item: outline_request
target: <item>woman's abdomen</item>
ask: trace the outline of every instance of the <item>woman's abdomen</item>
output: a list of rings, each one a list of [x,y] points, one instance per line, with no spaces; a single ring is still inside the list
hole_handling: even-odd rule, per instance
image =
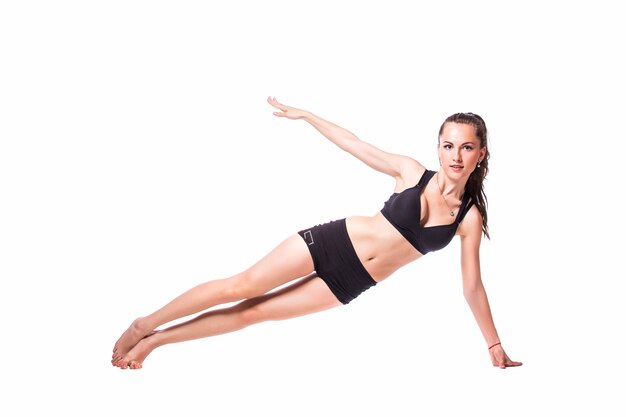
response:
[[[356,252],[363,265],[373,278],[379,282],[386,278],[398,269],[410,262],[419,258],[421,255],[379,212],[375,215],[370,217],[366,216],[354,216],[346,218],[346,224],[349,236]]]

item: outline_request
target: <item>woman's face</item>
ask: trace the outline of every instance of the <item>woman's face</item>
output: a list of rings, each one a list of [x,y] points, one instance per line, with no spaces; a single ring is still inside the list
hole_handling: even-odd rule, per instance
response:
[[[483,159],[486,152],[486,148],[480,148],[480,141],[475,134],[475,127],[468,124],[450,122],[445,124],[443,131],[439,139],[438,151],[441,167],[448,176],[453,177],[468,177],[473,172],[477,165],[479,160]]]

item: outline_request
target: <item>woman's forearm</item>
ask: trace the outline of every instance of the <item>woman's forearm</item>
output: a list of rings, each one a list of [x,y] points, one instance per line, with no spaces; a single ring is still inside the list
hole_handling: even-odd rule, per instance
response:
[[[324,136],[336,145],[345,151],[349,151],[349,147],[352,142],[359,139],[354,134],[346,129],[341,127],[314,114],[307,111],[303,118]]]
[[[487,296],[483,286],[481,284],[480,286],[464,292],[465,298],[475,318],[488,346],[491,346],[496,343],[501,342],[494,324]]]

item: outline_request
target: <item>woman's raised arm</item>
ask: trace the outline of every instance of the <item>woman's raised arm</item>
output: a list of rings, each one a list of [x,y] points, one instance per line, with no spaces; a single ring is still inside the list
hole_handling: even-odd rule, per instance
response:
[[[379,149],[372,145],[361,140],[351,132],[310,112],[279,103],[274,97],[268,97],[268,103],[281,111],[272,113],[278,117],[283,117],[294,120],[302,119],[306,121],[337,146],[343,150],[349,153],[372,168],[400,180],[405,172],[410,173],[414,176],[416,171],[424,171],[423,167],[419,162],[407,156],[389,153]]]

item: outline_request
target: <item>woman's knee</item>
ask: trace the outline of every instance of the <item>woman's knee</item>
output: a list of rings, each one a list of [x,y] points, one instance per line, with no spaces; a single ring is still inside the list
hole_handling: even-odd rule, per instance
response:
[[[240,320],[243,327],[245,327],[262,322],[268,320],[268,316],[266,311],[262,306],[261,299],[257,298],[244,301],[238,307],[240,308],[239,315]]]
[[[226,290],[230,299],[234,301],[239,300],[252,298],[263,294],[269,290],[264,288],[261,285],[262,280],[254,270],[247,270],[230,278]]]

